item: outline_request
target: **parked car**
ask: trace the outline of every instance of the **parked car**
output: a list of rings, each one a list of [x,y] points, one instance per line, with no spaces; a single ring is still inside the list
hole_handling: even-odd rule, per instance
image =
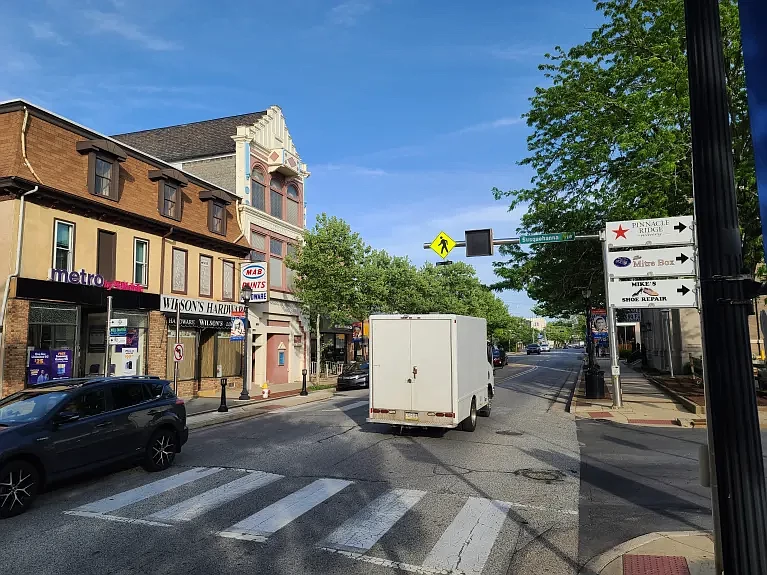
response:
[[[530,344],[526,347],[527,355],[536,354],[540,355],[541,353],[541,347],[540,345],[536,343],[531,343],[533,344]]]
[[[57,380],[20,391],[0,401],[0,518],[15,516],[26,510],[44,487],[54,481],[123,460],[139,461],[148,471],[160,471],[169,467],[188,438],[184,400],[176,397],[169,382],[155,377],[108,377],[104,378]]]
[[[369,362],[353,362],[344,368],[337,380],[336,390],[340,390],[352,388],[365,388],[369,386]]]

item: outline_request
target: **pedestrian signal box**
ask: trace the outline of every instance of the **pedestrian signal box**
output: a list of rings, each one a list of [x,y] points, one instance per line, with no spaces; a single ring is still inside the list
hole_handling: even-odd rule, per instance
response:
[[[465,230],[466,257],[484,256],[489,256],[493,255],[493,234],[492,229],[481,229],[477,230]]]

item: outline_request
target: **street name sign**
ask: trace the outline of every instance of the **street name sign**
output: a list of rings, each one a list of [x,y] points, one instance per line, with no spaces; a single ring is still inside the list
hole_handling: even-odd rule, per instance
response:
[[[609,252],[608,257],[608,274],[613,278],[673,276],[692,276],[696,274],[694,254],[694,248],[690,246],[679,247]]]
[[[616,308],[692,308],[697,307],[697,297],[696,280],[692,278],[676,278],[678,279],[620,280],[608,282],[609,299],[610,305]]]
[[[441,257],[446,258],[455,246],[456,242],[448,235],[444,232],[440,232],[435,238],[430,245],[431,249]]]
[[[608,222],[605,229],[607,246],[612,249],[626,247],[648,246],[693,245],[693,216],[680,216],[678,217],[668,217],[623,221]]]
[[[525,245],[531,244],[554,243],[573,241],[575,240],[575,233],[571,232],[559,232],[561,233],[533,234],[521,235],[519,243]]]

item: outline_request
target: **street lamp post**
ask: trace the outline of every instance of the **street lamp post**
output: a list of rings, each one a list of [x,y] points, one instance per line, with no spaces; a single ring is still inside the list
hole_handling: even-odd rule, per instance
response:
[[[590,306],[591,288],[582,288],[582,295],[584,299],[586,310],[586,348],[588,359],[588,371],[593,373],[595,367],[593,344],[593,339],[590,332],[591,318]]]
[[[250,399],[248,387],[249,387],[247,368],[247,350],[249,326],[248,313],[249,315],[249,305],[252,295],[252,288],[246,284],[241,287],[241,298],[245,307],[245,336],[243,340],[243,349],[242,353],[243,357],[242,362],[242,391],[239,400],[248,400]]]

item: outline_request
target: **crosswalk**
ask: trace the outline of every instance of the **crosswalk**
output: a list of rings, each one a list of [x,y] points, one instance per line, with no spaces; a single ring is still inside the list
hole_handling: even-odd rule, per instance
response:
[[[472,575],[481,573],[512,508],[530,508],[525,504],[500,501],[469,496],[421,563],[416,565],[388,560],[369,553],[394,527],[408,521],[408,516],[421,504],[421,511],[429,506],[422,504],[428,493],[422,490],[394,488],[385,491],[356,510],[330,532],[312,544],[318,551],[338,554],[355,560],[409,572],[430,575],[449,573]],[[252,504],[261,498],[249,497],[259,490],[267,490],[287,479],[282,475],[255,470],[214,467],[195,467],[79,506],[63,512],[70,516],[167,529],[181,526],[228,505],[232,505],[236,514],[239,501],[245,502],[247,511],[253,511]],[[249,542],[266,543],[280,531],[352,486],[354,481],[335,478],[318,478],[263,507],[226,528],[211,531],[212,535]],[[546,510],[564,516],[578,516],[575,510]],[[202,491],[179,501],[180,497],[199,491],[195,486],[202,487]],[[173,503],[163,507],[163,500]]]

